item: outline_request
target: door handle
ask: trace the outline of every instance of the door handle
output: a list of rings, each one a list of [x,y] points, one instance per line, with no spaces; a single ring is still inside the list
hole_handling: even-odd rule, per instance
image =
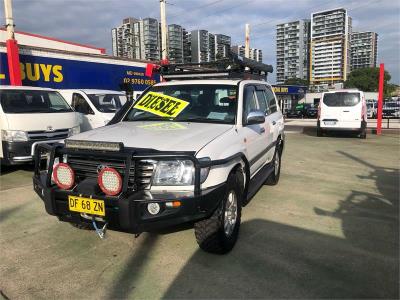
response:
[[[276,125],[276,121],[272,121],[272,125]]]
[[[265,128],[263,127],[260,128],[260,133],[264,133],[265,132]]]

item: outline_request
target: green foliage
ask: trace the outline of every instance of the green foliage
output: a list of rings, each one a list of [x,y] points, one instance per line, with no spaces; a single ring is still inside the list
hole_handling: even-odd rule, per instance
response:
[[[362,91],[367,92],[378,92],[379,76],[379,68],[361,68],[352,71],[349,75],[347,81],[345,81],[344,86],[346,88],[356,88]],[[389,96],[394,89],[393,85],[388,83],[391,79],[391,75],[385,70],[384,77],[384,93],[385,97]]]
[[[294,85],[307,86],[307,87],[309,86],[309,82],[307,80],[299,78],[291,78],[287,79],[284,83],[284,85]]]

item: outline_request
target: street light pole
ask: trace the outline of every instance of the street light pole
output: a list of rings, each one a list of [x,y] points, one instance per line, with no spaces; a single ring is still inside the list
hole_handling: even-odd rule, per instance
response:
[[[245,26],[245,56],[246,58],[250,58],[250,26],[251,25],[247,24]]]
[[[13,18],[12,7],[12,0],[4,0],[5,13],[7,36],[6,45],[7,51],[8,67],[10,79],[10,85],[22,85],[21,76],[19,57],[18,46],[17,42],[15,39],[15,35],[14,28],[15,26]]]
[[[167,47],[167,30],[166,17],[165,0],[160,0],[160,10],[161,18],[160,16],[161,24],[161,40],[162,50],[161,48],[162,61],[166,62],[168,58]]]

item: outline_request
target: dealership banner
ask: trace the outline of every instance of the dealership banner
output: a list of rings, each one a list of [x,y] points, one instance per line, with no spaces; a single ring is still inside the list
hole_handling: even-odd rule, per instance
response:
[[[276,95],[286,95],[290,94],[292,95],[305,94],[307,90],[307,87],[305,86],[287,85],[274,85],[272,87]]]
[[[145,76],[145,68],[126,65],[121,65],[115,64],[55,58],[27,55],[20,55],[20,60],[21,74],[23,85],[27,86],[46,87],[58,89],[83,89],[87,88],[96,89],[124,90],[132,88],[133,91],[142,91],[148,87],[160,81],[160,75],[155,75],[151,78]],[[5,85],[9,84],[9,79],[6,53],[0,51],[0,85]]]

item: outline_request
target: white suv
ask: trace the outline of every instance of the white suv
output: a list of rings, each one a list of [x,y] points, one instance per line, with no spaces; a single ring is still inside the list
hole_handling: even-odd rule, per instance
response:
[[[247,80],[181,80],[157,84],[144,92],[138,100],[122,112],[107,126],[82,133],[53,148],[46,167],[35,166],[34,189],[43,200],[48,213],[56,216],[62,221],[70,222],[82,227],[106,225],[114,230],[136,233],[194,221],[195,236],[201,248],[212,253],[226,253],[232,249],[238,237],[242,209],[263,184],[273,185],[278,182],[280,175],[281,157],[284,144],[284,123],[282,114],[270,85],[263,81]]]

